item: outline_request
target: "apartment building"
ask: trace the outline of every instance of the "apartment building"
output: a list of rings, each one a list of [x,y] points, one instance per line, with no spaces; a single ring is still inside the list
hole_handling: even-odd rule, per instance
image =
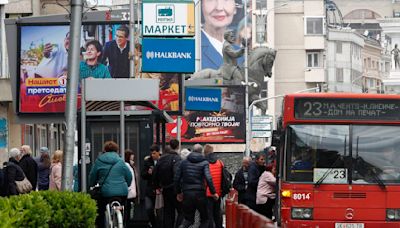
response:
[[[365,43],[362,35],[358,34],[355,30],[348,28],[328,28],[327,35],[327,50],[326,48],[327,58],[326,62],[327,86],[328,92],[363,92],[363,81],[362,74],[363,70],[361,53]]]
[[[325,50],[326,46],[325,6],[323,0],[306,0],[302,1],[289,1],[286,7],[275,10],[275,29],[274,33],[275,47],[277,50],[277,56],[275,61],[274,86],[275,95],[286,94],[295,92],[315,87],[318,85],[326,82],[325,72],[326,64],[326,54]],[[278,98],[273,101],[275,106],[268,111],[276,117],[280,115],[281,111],[281,99]]]
[[[400,15],[399,3],[391,0],[337,0],[333,1],[313,0],[306,0],[302,1],[292,1],[284,8],[275,11],[275,46],[278,51],[275,67],[275,81],[274,86],[275,94],[285,94],[309,89],[324,84],[327,92],[358,92],[381,93],[390,83],[392,94],[398,86],[400,93],[400,71],[394,69],[393,55],[390,54],[395,42],[400,44],[400,18],[391,18]],[[280,114],[281,106],[281,101],[277,99],[273,111],[276,117]],[[335,19],[330,18],[332,13],[336,15]]]

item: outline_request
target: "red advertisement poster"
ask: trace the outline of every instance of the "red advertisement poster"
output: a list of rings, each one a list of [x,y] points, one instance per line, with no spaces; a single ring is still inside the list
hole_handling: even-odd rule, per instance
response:
[[[189,111],[185,111],[182,117],[181,126],[181,141],[188,143],[244,143],[246,135],[244,99],[244,87],[238,86],[233,86],[231,87],[222,87],[222,108],[220,112]],[[177,122],[173,123],[167,124],[167,138],[176,138],[177,134]]]

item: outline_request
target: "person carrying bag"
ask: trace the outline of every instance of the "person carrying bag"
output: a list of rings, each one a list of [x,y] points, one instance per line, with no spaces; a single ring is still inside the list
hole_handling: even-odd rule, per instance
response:
[[[99,201],[102,197],[101,188],[103,184],[107,178],[110,172],[116,163],[112,165],[111,166],[108,171],[106,175],[103,179],[99,180],[97,184],[90,188],[89,193],[92,199]]]
[[[4,182],[5,190],[4,188],[5,193],[4,195],[8,196],[21,194],[28,193],[33,189],[32,185],[26,177],[22,169],[19,165],[19,161],[21,157],[21,153],[19,149],[17,148],[12,148],[9,152],[9,157],[10,155],[9,161],[5,164],[4,171],[5,169],[4,175],[5,179]]]
[[[118,155],[119,145],[112,141],[108,141],[104,143],[104,151],[95,161],[89,174],[89,186],[94,187],[91,191],[91,197],[96,198],[98,210],[98,215],[96,219],[96,223],[97,227],[103,227],[104,225],[106,205],[112,202],[117,201],[126,208],[128,192],[128,188],[132,181],[132,175],[124,160]]]

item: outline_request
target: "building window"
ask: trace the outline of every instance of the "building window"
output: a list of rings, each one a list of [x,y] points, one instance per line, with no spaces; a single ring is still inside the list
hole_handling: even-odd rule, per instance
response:
[[[322,66],[321,61],[321,53],[319,52],[307,52],[307,67],[313,68],[320,67]]]
[[[323,21],[324,23],[323,17],[307,17],[305,18],[306,24],[306,35],[323,35],[324,30],[323,27]]]
[[[342,52],[342,42],[341,41],[337,41],[336,44],[336,52],[339,54],[343,53]]]
[[[375,85],[375,80],[374,79],[370,79],[369,82],[369,87],[373,89],[374,89]]]
[[[24,126],[24,133],[23,137],[24,139],[24,143],[25,145],[29,145],[33,146],[34,138],[34,129],[33,125],[27,125],[29,124],[25,125]]]
[[[336,71],[336,82],[343,82],[343,68],[337,68]]]

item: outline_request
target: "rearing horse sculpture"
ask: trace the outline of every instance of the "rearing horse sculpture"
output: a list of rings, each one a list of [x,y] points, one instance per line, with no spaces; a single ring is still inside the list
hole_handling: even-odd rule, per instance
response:
[[[264,47],[258,47],[249,52],[248,61],[248,79],[250,84],[249,89],[249,104],[255,100],[260,99],[260,94],[262,90],[265,90],[267,85],[264,81],[264,76],[271,77],[272,75],[272,69],[276,55],[276,50],[270,48]],[[244,76],[244,68],[236,66],[230,66],[224,64],[217,70],[210,69],[206,69],[196,72],[191,76],[189,80],[210,78],[223,79],[223,85],[241,85],[245,81]],[[267,108],[265,103],[261,102],[255,105],[262,110],[264,114]]]

